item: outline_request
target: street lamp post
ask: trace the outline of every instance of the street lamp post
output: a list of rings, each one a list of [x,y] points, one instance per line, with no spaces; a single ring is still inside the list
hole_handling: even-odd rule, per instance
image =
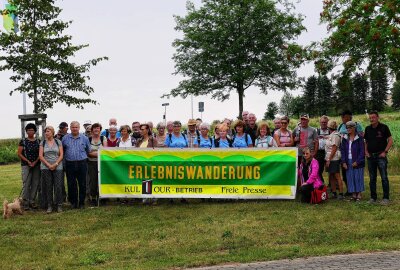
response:
[[[169,103],[163,103],[162,106],[163,106],[165,110],[164,111],[164,117],[163,115],[164,120],[164,124],[166,127],[166,107],[169,106]]]

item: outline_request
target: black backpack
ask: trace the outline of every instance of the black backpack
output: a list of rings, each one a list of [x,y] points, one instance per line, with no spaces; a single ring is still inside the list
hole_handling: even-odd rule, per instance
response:
[[[182,132],[181,135],[183,136],[186,143],[187,148],[188,146],[188,144],[187,139],[185,133]],[[167,134],[169,135],[169,142],[172,143],[172,133]]]
[[[46,140],[43,140],[42,145],[44,149],[46,142]],[[58,139],[54,139],[54,140],[56,143],[59,148],[59,144]]]
[[[219,148],[220,146],[220,138],[218,138],[214,140],[214,146],[215,148]],[[233,140],[229,139],[230,138],[227,138],[229,145],[229,147],[233,147]],[[210,139],[211,141],[211,138]]]
[[[101,135],[100,138],[100,143],[103,144],[104,137],[105,138],[109,138],[106,136]],[[90,144],[92,141],[92,137],[90,137],[89,140]],[[106,134],[108,131],[109,130],[106,130]]]
[[[248,136],[246,135],[248,135],[245,131],[244,135],[246,144],[247,147],[248,145]],[[235,134],[232,139],[232,143],[233,143],[236,137],[236,134]]]

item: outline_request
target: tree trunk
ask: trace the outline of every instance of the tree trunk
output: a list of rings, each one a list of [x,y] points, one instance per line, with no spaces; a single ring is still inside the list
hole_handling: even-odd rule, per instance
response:
[[[237,85],[237,89],[239,100],[239,114],[238,119],[242,119],[243,106],[243,102],[244,90],[243,82],[238,82]]]
[[[38,102],[37,95],[37,90],[35,86],[34,91],[34,102],[33,100],[34,104],[34,114],[38,114],[39,113],[38,111],[38,107],[37,100]]]

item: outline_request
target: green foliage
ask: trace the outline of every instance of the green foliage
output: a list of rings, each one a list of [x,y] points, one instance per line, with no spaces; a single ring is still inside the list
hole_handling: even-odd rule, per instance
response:
[[[331,113],[331,107],[333,103],[333,94],[332,96],[333,89],[332,84],[330,80],[327,76],[320,75],[318,78],[317,85],[317,92],[316,107],[318,114],[316,115],[320,116],[325,115]]]
[[[280,113],[289,117],[297,117],[299,118],[301,114],[306,112],[304,97],[300,96],[295,97],[291,94],[289,92],[285,92],[280,102],[279,109]]]
[[[325,0],[321,17],[321,22],[328,24],[329,37],[324,40],[321,45],[323,52],[316,66],[319,70],[323,71],[334,67],[336,63],[343,62],[344,70],[350,72],[354,72],[358,68],[362,68],[366,64],[372,69],[374,63],[378,63],[389,70],[397,76],[400,76],[400,49],[398,45],[400,44],[400,19],[398,15],[400,8],[400,1],[396,0],[377,1],[375,0]],[[344,61],[338,61],[339,58]]]
[[[397,109],[397,110],[400,109],[400,81],[396,81],[393,85],[392,90],[392,108]]]
[[[270,102],[267,107],[267,110],[264,115],[264,120],[272,120],[274,119],[276,114],[278,113],[279,109],[279,108],[276,102]]]
[[[344,74],[340,76],[339,76],[337,80],[336,89],[336,93],[337,103],[335,104],[335,108],[337,112],[340,112],[347,109],[350,110],[354,109],[353,108],[354,100],[354,93],[352,87],[351,79],[349,75]]]
[[[253,0],[242,1],[232,0],[223,1],[215,0],[203,0],[201,7],[197,8],[190,0],[187,5],[187,15],[183,17],[175,16],[176,22],[176,30],[182,32],[183,37],[174,41],[173,45],[176,49],[173,59],[175,63],[175,74],[181,74],[185,79],[180,82],[178,86],[165,96],[180,96],[185,98],[189,95],[209,95],[213,98],[223,101],[230,98],[231,91],[237,92],[239,99],[239,116],[243,110],[243,103],[244,91],[251,86],[259,87],[262,93],[266,94],[267,90],[284,90],[294,88],[297,82],[296,69],[303,62],[303,49],[294,42],[305,29],[302,24],[302,17],[293,13],[293,5],[285,1],[279,1],[279,9],[276,1],[262,0],[263,1]]]
[[[10,96],[14,92],[26,92],[30,98],[33,98],[34,108],[34,113],[43,112],[47,109],[52,108],[55,103],[62,102],[69,106],[73,105],[79,108],[88,103],[96,104],[96,100],[91,100],[90,95],[95,91],[85,83],[91,79],[87,74],[92,66],[108,58],[104,57],[93,59],[84,64],[80,65],[70,62],[77,52],[89,45],[72,45],[72,37],[63,33],[72,22],[63,22],[58,18],[62,10],[54,5],[55,0],[12,0],[11,3],[18,7],[15,13],[18,17],[20,27],[18,33],[0,33],[0,70],[10,70],[15,73],[9,79],[20,85],[10,92]]]
[[[388,84],[387,73],[385,69],[383,68],[376,68],[371,71],[371,99],[370,101],[372,110],[381,111],[383,111],[386,103],[388,90],[389,90]]]
[[[364,74],[357,73],[352,79],[352,84],[354,95],[353,109],[353,113],[357,114],[361,114],[364,113],[367,108],[367,104],[369,89],[369,84],[367,76]]]
[[[3,139],[5,140],[0,140],[0,165],[2,165],[16,162],[20,161],[17,155],[17,151],[18,145],[20,139]]]
[[[317,88],[317,82],[318,80],[316,76],[310,76],[307,80],[304,90],[303,96],[305,104],[304,103],[305,112],[308,112],[309,115],[314,116],[316,115],[316,108]]]

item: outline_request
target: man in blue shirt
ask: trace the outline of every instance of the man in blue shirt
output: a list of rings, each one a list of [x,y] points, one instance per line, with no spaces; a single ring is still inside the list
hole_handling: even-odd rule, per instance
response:
[[[109,119],[109,126],[117,126],[117,120],[116,118],[113,118]],[[104,137],[109,138],[109,131],[110,130],[106,129],[102,131],[100,135],[102,136],[106,136]],[[116,138],[120,138],[121,136],[120,132],[118,131],[117,130],[116,137]]]
[[[68,198],[73,208],[84,208],[84,204],[86,193],[86,186],[87,164],[88,153],[90,152],[90,146],[89,139],[85,136],[79,133],[80,125],[78,121],[72,121],[70,125],[71,133],[64,136],[62,142],[64,150],[64,157],[66,161],[66,172],[68,188]],[[79,191],[77,190],[79,185]],[[79,199],[78,196],[78,191],[79,193]]]

